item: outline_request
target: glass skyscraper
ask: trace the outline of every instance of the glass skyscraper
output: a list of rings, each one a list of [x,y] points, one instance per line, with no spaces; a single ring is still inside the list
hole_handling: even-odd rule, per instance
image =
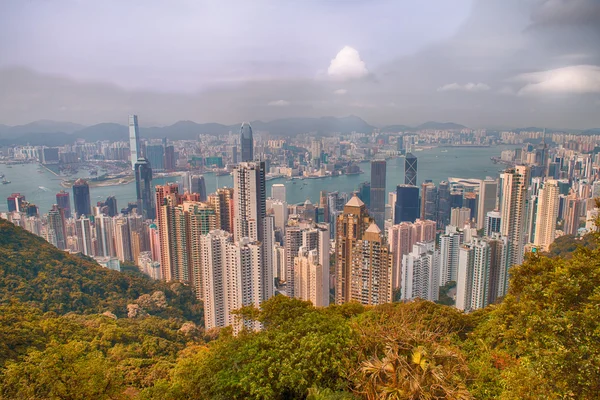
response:
[[[370,213],[380,230],[384,230],[385,214],[386,186],[386,160],[376,160],[371,162],[371,176],[370,199]]]
[[[90,191],[88,183],[84,180],[80,178],[81,179],[76,180],[73,186],[73,198],[75,214],[75,217],[78,218],[82,215],[91,215]]]
[[[244,122],[240,129],[241,160],[243,162],[248,162],[253,161],[253,136],[252,129],[249,123]]]
[[[417,158],[411,153],[407,153],[405,157],[405,184],[415,186],[417,185]]]
[[[419,189],[417,186],[409,185],[398,185],[396,191],[397,193],[394,217],[394,223],[398,224],[402,222],[409,222],[414,223],[419,216]]]
[[[146,158],[150,164],[153,171],[163,171],[165,168],[164,163],[164,159],[165,153],[164,148],[162,144],[153,144],[146,146]]]
[[[136,190],[138,207],[138,213],[145,219],[156,219],[156,213],[154,203],[154,192],[152,184],[152,169],[149,162],[144,158],[140,158],[135,165]]]
[[[130,158],[132,170],[135,170],[135,164],[140,156],[140,146],[139,133],[138,120],[137,115],[129,115],[129,128],[130,150]]]

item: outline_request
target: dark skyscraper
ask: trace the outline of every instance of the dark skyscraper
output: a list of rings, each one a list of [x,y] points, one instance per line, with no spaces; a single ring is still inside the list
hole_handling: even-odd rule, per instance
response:
[[[66,218],[70,218],[71,216],[71,212],[70,197],[69,193],[64,191],[65,190],[61,190],[60,192],[56,194],[56,205],[63,210],[65,219]]]
[[[139,158],[135,165],[136,188],[137,200],[137,212],[145,219],[155,219],[156,215],[154,203],[154,189],[152,185],[152,170],[148,161],[144,158]]]
[[[110,196],[106,198],[105,204],[107,208],[107,215],[111,217],[118,215],[118,211],[117,202],[115,196]]]
[[[84,180],[80,178],[76,180],[73,186],[73,197],[75,214],[75,218],[78,218],[82,215],[91,215],[90,191],[88,183]]]
[[[50,242],[52,242],[60,249],[66,249],[67,245],[66,241],[67,237],[64,218],[64,210],[59,207],[58,205],[54,205],[48,213],[48,221],[49,237],[51,238]]]
[[[148,160],[153,171],[162,171],[165,169],[164,164],[164,148],[162,144],[150,144],[146,146],[146,159]]]
[[[241,162],[246,162],[253,161],[253,136],[252,129],[249,123],[245,122],[241,125],[240,134],[241,158]]]
[[[419,189],[417,186],[407,185],[398,185],[396,192],[397,196],[396,201],[394,217],[394,223],[397,224],[403,222],[409,222],[414,223],[419,216]]]
[[[193,175],[190,180],[191,184],[190,187],[190,192],[195,193],[199,194],[200,201],[205,202],[207,199],[205,180],[203,175]]]
[[[370,182],[362,182],[359,186],[357,191],[356,194],[369,210],[371,203],[370,194],[371,196],[371,186]]]
[[[451,204],[450,199],[450,189],[448,181],[442,181],[438,186],[438,205],[437,228],[440,229],[444,229],[444,227],[450,223]]]
[[[7,198],[8,210],[10,212],[16,211],[21,212],[25,210],[23,208],[25,201],[26,203],[25,196],[20,194],[21,193],[13,193],[12,195]]]
[[[175,170],[176,164],[174,146],[170,145],[171,146],[165,146],[164,161],[164,169],[168,171],[172,171]]]
[[[385,215],[386,189],[386,160],[377,160],[371,162],[371,177],[370,200],[370,213],[380,230],[384,231]]]
[[[417,186],[417,158],[411,153],[407,153],[405,157],[405,184],[410,185]]]
[[[437,221],[438,205],[438,192],[436,187],[434,183],[430,181],[427,181],[421,184],[421,199],[420,218],[423,220],[430,220]]]

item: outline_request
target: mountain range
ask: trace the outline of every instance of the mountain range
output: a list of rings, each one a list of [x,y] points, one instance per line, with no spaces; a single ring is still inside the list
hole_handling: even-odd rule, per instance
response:
[[[12,126],[0,125],[0,145],[24,145],[22,144],[57,146],[71,143],[76,139],[83,139],[89,142],[104,140],[114,141],[127,140],[128,136],[128,126],[115,123],[101,123],[90,126],[85,126],[69,122],[62,122],[47,120],[41,120],[23,125]],[[304,133],[311,132],[324,136],[336,133],[347,134],[353,132],[360,132],[367,133],[377,129],[384,133],[401,132],[415,132],[421,130],[459,130],[467,128],[457,123],[429,121],[417,126],[399,125],[392,125],[381,127],[377,127],[368,123],[359,117],[352,115],[347,117],[295,118],[285,118],[266,122],[258,120],[250,122],[255,132],[264,131],[276,136],[289,137]],[[191,121],[179,121],[171,125],[162,127],[140,127],[140,136],[151,139],[157,139],[166,137],[173,140],[192,140],[197,139],[199,135],[219,135],[238,131],[240,124],[228,125],[216,123],[198,123]],[[584,134],[598,134],[599,128],[576,132]],[[516,130],[519,131],[542,130],[542,128],[529,127]]]

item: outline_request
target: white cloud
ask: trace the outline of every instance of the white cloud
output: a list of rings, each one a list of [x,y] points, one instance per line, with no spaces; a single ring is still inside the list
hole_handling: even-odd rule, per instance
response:
[[[334,59],[332,59],[327,72],[329,76],[335,79],[346,80],[363,78],[369,74],[369,72],[364,62],[361,60],[359,52],[355,49],[346,45],[344,48],[340,50]]]
[[[290,104],[290,102],[285,100],[279,99],[281,100],[272,101],[268,103],[269,106],[284,107],[289,106]]]
[[[347,91],[346,89],[338,89],[333,92],[333,93],[337,95],[344,95],[348,92]]]
[[[522,74],[515,77],[515,81],[528,83],[519,90],[518,94],[524,96],[530,95],[553,94],[577,94],[600,93],[600,67],[592,65],[576,65],[551,70]]]
[[[456,83],[447,84],[442,86],[437,89],[438,92],[451,91],[479,92],[491,90],[489,85],[482,83],[469,83],[462,85]]]

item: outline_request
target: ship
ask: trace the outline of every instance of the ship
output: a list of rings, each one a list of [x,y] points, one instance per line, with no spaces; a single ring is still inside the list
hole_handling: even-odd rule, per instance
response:
[[[10,184],[11,182],[11,181],[4,179],[3,178],[2,183],[3,185]]]

